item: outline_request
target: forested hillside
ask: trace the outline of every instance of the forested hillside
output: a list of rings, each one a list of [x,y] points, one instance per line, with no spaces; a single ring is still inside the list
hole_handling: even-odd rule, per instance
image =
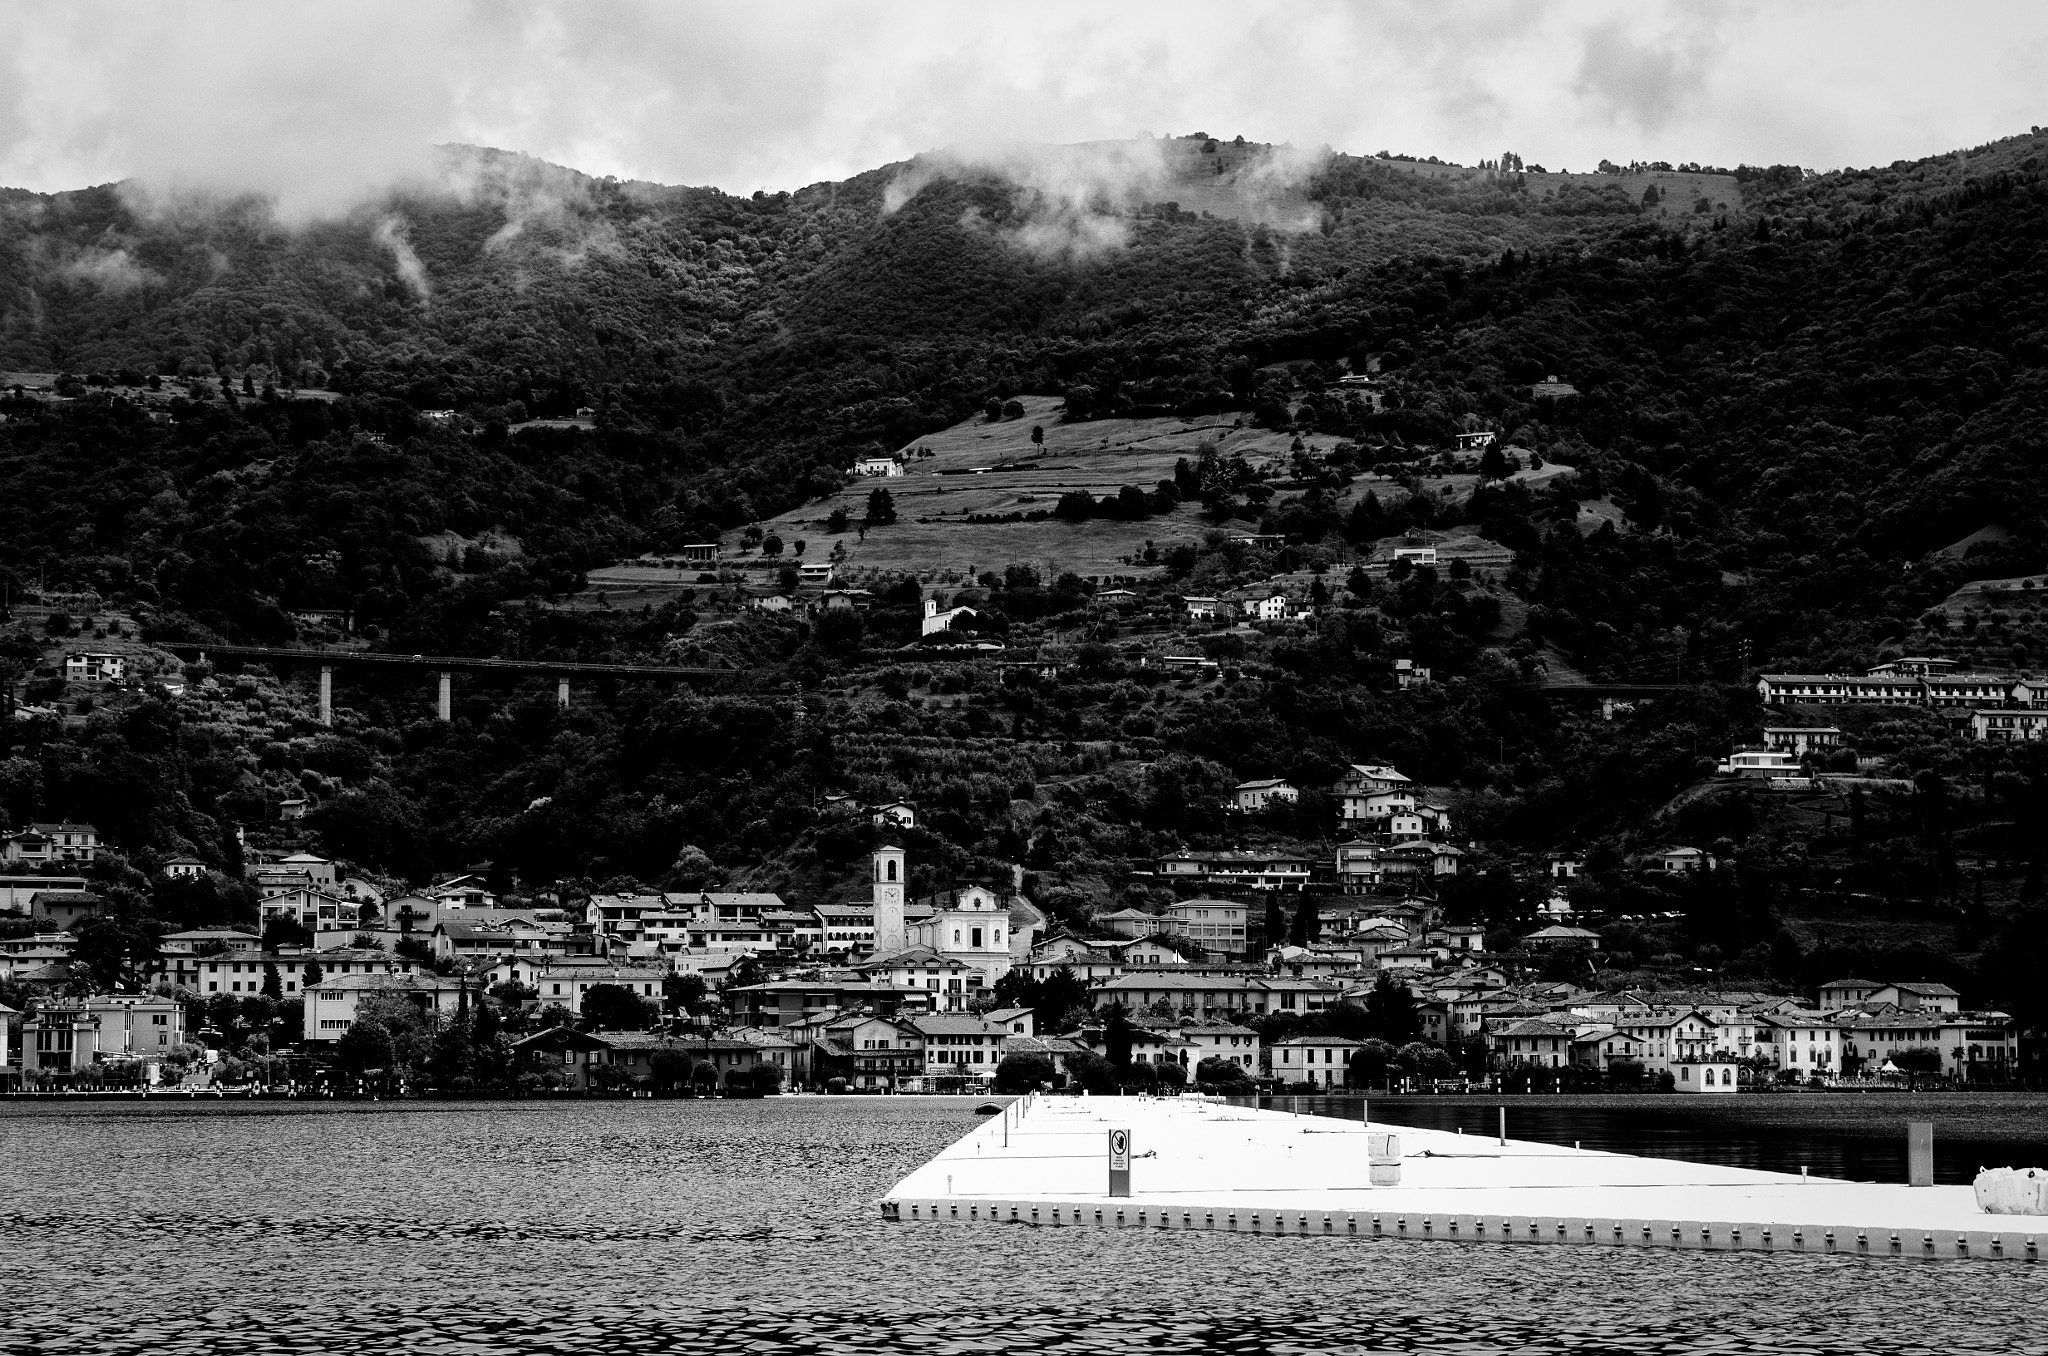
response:
[[[997,167],[933,161],[756,198],[590,178],[502,152],[451,150],[446,182],[393,193],[341,220],[280,224],[261,203],[156,198],[130,186],[0,197],[0,369],[59,376],[0,401],[0,579],[10,592],[93,591],[155,639],[305,640],[292,612],[348,608],[374,643],[408,651],[728,661],[793,696],[678,697],[564,717],[538,706],[439,725],[370,695],[339,732],[316,736],[274,686],[241,699],[274,707],[263,757],[238,760],[220,721],[174,710],[94,711],[85,727],[21,727],[0,800],[13,819],[87,813],[120,825],[126,853],[219,852],[234,806],[316,788],[328,848],[399,873],[494,857],[535,876],[662,878],[694,846],[728,872],[823,892],[860,846],[805,819],[806,798],[836,783],[945,805],[918,846],[934,871],[1023,858],[1078,900],[1108,901],[1117,869],[1154,851],[1229,834],[1185,805],[1239,775],[1325,776],[1350,758],[1394,759],[1467,798],[1482,857],[1471,908],[1521,908],[1506,866],[1562,842],[1650,843],[1675,831],[1669,802],[1757,718],[1740,688],[1661,705],[1632,724],[1595,725],[1548,706],[1523,681],[1545,661],[1608,677],[1740,678],[1725,656],[1805,670],[1870,664],[1966,581],[2037,574],[2048,562],[2039,419],[2048,343],[2048,141],[2036,136],[1871,171],[1561,175],[1281,151],[1202,137],[1167,146],[1145,172],[1065,187]],[[573,593],[596,564],[734,533],[838,489],[853,463],[1026,394],[1060,398],[1069,422],[1185,415],[1339,438],[1344,455],[1267,479],[1212,465],[1137,493],[1200,501],[1207,522],[1287,536],[1284,560],[1191,551],[1149,563],[1159,588],[1188,591],[1319,566],[1339,593],[1355,549],[1406,527],[1468,528],[1514,554],[1499,578],[1368,585],[1313,635],[1237,655],[1229,689],[1173,700],[1113,653],[1093,656],[1088,682],[1033,695],[899,659],[913,597],[851,636],[775,619],[708,623],[688,606],[611,616],[524,606]],[[1684,949],[1792,968],[1822,943],[1784,931],[1793,895],[1868,869],[1927,899],[1958,900],[1956,826],[1984,833],[1995,907],[2037,889],[2004,846],[2043,769],[1913,728],[1874,736],[1899,771],[1972,788],[1945,829],[1902,802],[1827,851],[1744,810],[1692,810],[1684,828],[1745,850],[1741,909],[1688,900]],[[1448,498],[1424,479],[1453,432],[1480,426],[1575,473],[1534,493],[1497,477]],[[978,598],[1032,645],[1104,644],[1050,579],[997,576]],[[951,760],[856,759],[850,750],[918,737],[950,740]],[[1396,652],[1432,661],[1443,681],[1428,694],[1392,689],[1385,664]],[[2004,913],[1922,947],[1931,963],[1975,956]],[[16,625],[9,657],[26,675],[56,635]],[[1336,380],[1376,363],[1388,398],[1375,410]],[[1701,185],[1683,212],[1652,181]],[[518,546],[437,553],[448,536]],[[537,424],[591,406],[590,428]],[[2016,633],[2009,661],[2042,664]],[[123,805],[146,779],[150,812]]]

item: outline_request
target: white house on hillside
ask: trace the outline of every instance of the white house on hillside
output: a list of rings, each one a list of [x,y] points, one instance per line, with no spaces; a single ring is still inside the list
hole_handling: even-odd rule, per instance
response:
[[[1390,766],[1353,764],[1349,767],[1332,789],[1339,801],[1341,817],[1348,820],[1378,818],[1391,812],[1392,807],[1413,808],[1413,785],[1409,778]],[[1406,794],[1407,798],[1404,803],[1396,793]],[[1374,797],[1394,797],[1376,801]]]
[[[923,616],[921,620],[921,634],[927,636],[950,628],[955,620],[964,615],[979,615],[974,608],[964,606],[941,610],[936,599],[926,599],[923,606]]]
[[[64,664],[66,681],[79,682],[120,682],[126,677],[127,659],[122,655],[103,653],[77,653],[67,655]]]
[[[1238,785],[1233,796],[1237,810],[1253,812],[1266,810],[1273,804],[1298,802],[1299,790],[1283,779],[1271,778],[1249,781]]]

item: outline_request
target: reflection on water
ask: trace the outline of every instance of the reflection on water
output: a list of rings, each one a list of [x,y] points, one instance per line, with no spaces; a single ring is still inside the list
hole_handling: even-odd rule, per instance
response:
[[[9,1189],[0,1201],[0,1273],[9,1279],[0,1351],[150,1353],[222,1348],[360,1351],[1244,1351],[1664,1352],[1753,1350],[1783,1353],[2024,1350],[2048,1287],[2048,1269],[1996,1264],[1929,1266],[1847,1258],[1638,1252],[881,1222],[873,1202],[892,1182],[976,1122],[971,1099],[839,1099],[738,1102],[152,1106],[14,1104],[0,1108],[0,1153]]]

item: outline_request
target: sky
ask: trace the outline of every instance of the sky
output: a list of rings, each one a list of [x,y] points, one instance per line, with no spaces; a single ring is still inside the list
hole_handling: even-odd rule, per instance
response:
[[[266,190],[289,210],[336,209],[425,166],[429,147],[452,140],[521,151],[593,174],[771,192],[841,177],[939,148],[1013,141],[1066,143],[1191,132],[1362,153],[1388,150],[1470,163],[1511,150],[1549,168],[1591,169],[1600,158],[1858,167],[1964,148],[2048,122],[2048,4],[2024,4],[1478,0],[1257,0],[1089,3],[695,4],[637,0],[154,4],[0,0],[0,185],[49,192],[132,177],[152,186]]]

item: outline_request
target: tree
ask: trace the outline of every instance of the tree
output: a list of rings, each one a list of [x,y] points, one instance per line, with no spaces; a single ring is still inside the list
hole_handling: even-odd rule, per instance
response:
[[[1131,1061],[1134,1031],[1124,1005],[1120,1002],[1111,1005],[1105,1015],[1103,1033],[1105,1058],[1119,1069],[1128,1067]]]
[[[849,519],[844,507],[835,507],[828,516],[826,523],[826,530],[833,534],[842,534],[848,529]]]
[[[1397,981],[1388,973],[1382,970],[1365,1001],[1368,1026],[1373,1037],[1391,1044],[1402,1045],[1415,1040],[1421,1029],[1412,991],[1404,984]]]
[[[1384,1040],[1374,1038],[1366,1040],[1358,1050],[1353,1052],[1349,1060],[1349,1069],[1352,1086],[1363,1088],[1384,1086],[1390,1069],[1394,1066],[1398,1053],[1397,1048]]]
[[[338,1065],[349,1072],[360,1075],[374,1069],[388,1069],[392,1066],[394,1049],[390,1033],[379,1021],[358,1018],[335,1044],[335,1058]]]
[[[1048,1056],[1020,1051],[1006,1056],[998,1063],[993,1080],[993,1090],[998,1093],[1015,1094],[1025,1093],[1053,1085],[1057,1077],[1053,1062]]]
[[[1119,1091],[1149,1094],[1159,1087],[1159,1066],[1145,1060],[1137,1060],[1118,1070],[1117,1087]]]
[[[1091,1001],[1089,986],[1076,975],[1070,967],[1064,964],[1059,966],[1039,984],[1033,1005],[1039,1029],[1053,1031],[1066,1029],[1089,1012]]]
[[[663,1006],[671,1015],[688,1016],[705,1000],[709,987],[701,975],[689,974],[670,974],[663,979]]]
[[[1044,441],[1044,431],[1042,427],[1034,425],[1031,431],[1031,440],[1036,448],[1042,449]]]
[[[780,1065],[763,1060],[748,1071],[748,1085],[755,1096],[764,1097],[778,1095],[782,1088],[784,1072]]]
[[[283,992],[280,974],[274,962],[265,961],[261,992],[263,996],[274,1001],[283,999]]]
[[[1582,944],[1547,947],[1542,968],[1542,976],[1547,980],[1570,982],[1584,982],[1595,973],[1597,953]]]
[[[473,1025],[468,1015],[463,1014],[445,1024],[434,1038],[428,1068],[432,1084],[437,1090],[453,1092],[475,1091],[479,1083],[472,1035]]]
[[[1162,1092],[1178,1092],[1186,1086],[1188,1080],[1186,1070],[1177,1063],[1169,1061],[1153,1065],[1158,1090]]]
[[[309,959],[305,965],[302,976],[302,991],[310,991],[324,980],[324,972],[316,961]]]
[[[1296,908],[1288,935],[1289,942],[1297,946],[1308,946],[1317,940],[1320,934],[1319,907],[1317,899],[1313,895],[1303,894]]]
[[[503,1025],[495,1005],[480,995],[475,1002],[468,1032],[472,1055],[474,1075],[481,1086],[492,1088],[504,1085],[510,1073],[510,1052],[503,1035]]]
[[[1120,1090],[1118,1070],[1110,1061],[1089,1051],[1082,1051],[1069,1056],[1067,1060],[1068,1079],[1083,1090],[1095,1095],[1111,1094]]]
[[[817,619],[814,632],[819,647],[831,653],[852,655],[860,652],[864,635],[864,622],[859,611],[851,608],[834,608],[826,611]]]
[[[878,488],[871,492],[868,498],[864,522],[869,526],[879,526],[893,524],[897,519],[897,512],[894,503],[893,495],[886,489]]]
[[[784,542],[778,534],[770,533],[763,538],[761,545],[761,555],[769,557],[776,557],[782,554],[784,547]]]
[[[1269,895],[1266,902],[1264,915],[1263,944],[1268,947],[1279,946],[1286,935],[1287,921],[1283,907],[1276,895]]]
[[[1076,490],[1063,493],[1056,503],[1054,511],[1056,517],[1068,522],[1083,522],[1094,516],[1097,506],[1094,497],[1086,491]]]
[[[141,987],[141,964],[156,955],[157,941],[164,929],[152,921],[100,913],[83,919],[73,927],[75,940],[69,960],[74,971],[81,972],[98,992],[135,991]]]
[[[372,992],[358,1001],[356,1021],[369,1023],[386,1033],[390,1046],[387,1068],[397,1076],[417,1077],[426,1070],[432,1055],[434,1043],[442,1024],[438,1016],[426,1009],[420,1000],[402,992]]]
[[[1447,1053],[1438,1047],[1419,1041],[1412,1041],[1401,1046],[1396,1054],[1396,1063],[1408,1076],[1425,1083],[1434,1079],[1448,1076],[1457,1070]]]
[[[659,1010],[654,1003],[623,985],[611,984],[598,984],[590,987],[583,996],[582,1015],[585,1025],[591,1030],[647,1030],[659,1018]]]
[[[1900,1070],[1909,1075],[1909,1089],[1916,1086],[1920,1075],[1940,1074],[1943,1063],[1941,1050],[1931,1047],[1916,1047],[1898,1051],[1891,1058],[1891,1062]]]
[[[1479,465],[1479,473],[1483,479],[1498,480],[1506,479],[1511,473],[1511,468],[1503,451],[1496,445],[1489,445],[1482,454]]]
[[[650,1060],[650,1079],[656,1091],[677,1091],[688,1087],[695,1060],[687,1053],[677,1048],[664,1048],[655,1051]]]

